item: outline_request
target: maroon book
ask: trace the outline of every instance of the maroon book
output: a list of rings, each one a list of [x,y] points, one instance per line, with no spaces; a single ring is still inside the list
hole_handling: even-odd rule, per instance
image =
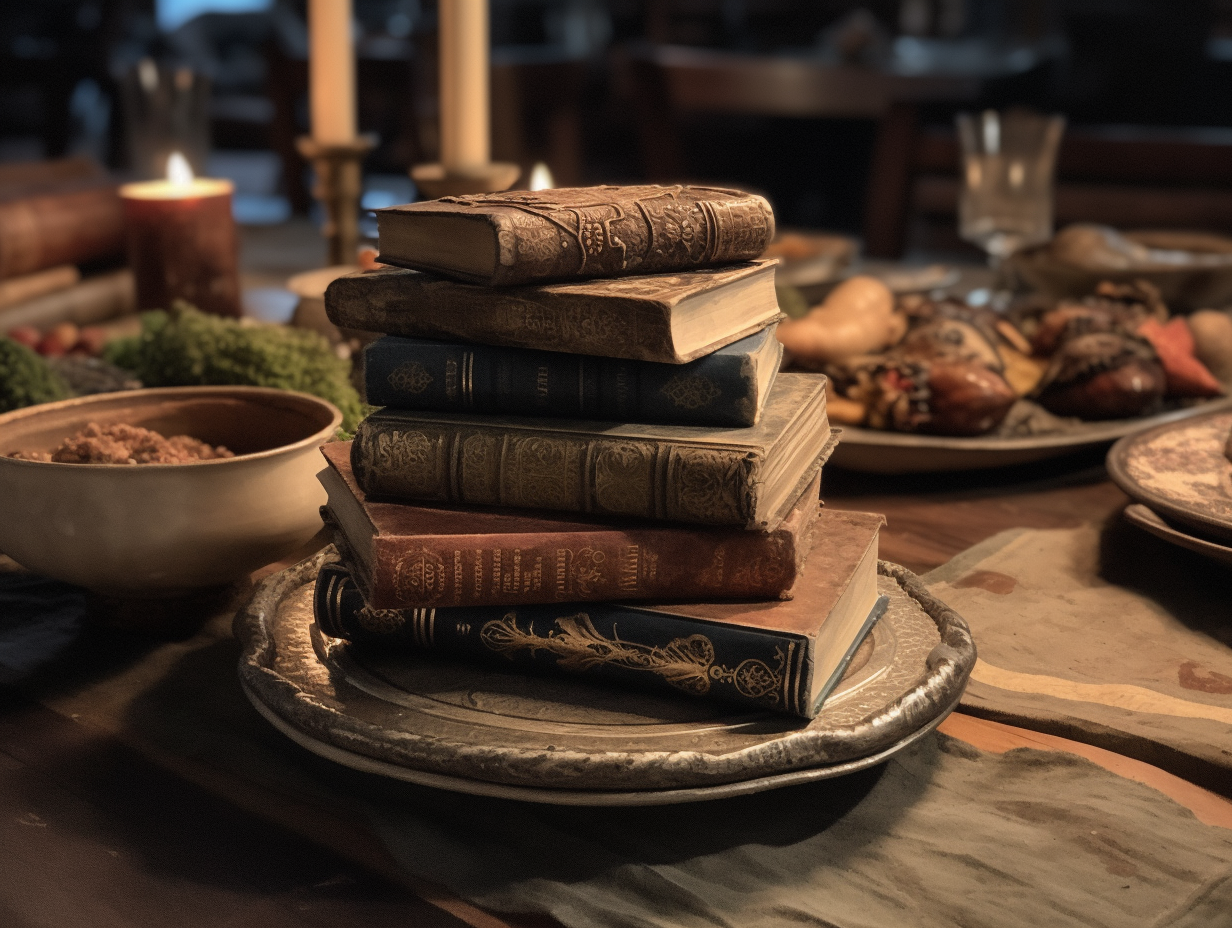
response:
[[[356,583],[372,608],[383,609],[627,600],[788,598],[803,563],[818,514],[821,456],[791,510],[773,532],[630,521],[598,521],[523,510],[451,508],[367,500],[352,477],[349,442],[328,444],[321,450],[329,466],[318,475],[330,498],[323,514],[332,525]]]

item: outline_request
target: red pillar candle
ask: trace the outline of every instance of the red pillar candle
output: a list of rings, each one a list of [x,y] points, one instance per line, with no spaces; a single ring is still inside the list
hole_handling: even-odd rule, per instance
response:
[[[176,179],[131,183],[120,188],[125,214],[128,260],[135,277],[137,301],[139,309],[168,309],[176,299],[183,299],[205,312],[234,317],[241,316],[237,235],[232,213],[232,184],[226,180],[188,177]]]

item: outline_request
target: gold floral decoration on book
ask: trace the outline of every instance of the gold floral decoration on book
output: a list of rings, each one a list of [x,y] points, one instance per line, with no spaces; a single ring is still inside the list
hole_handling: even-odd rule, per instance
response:
[[[582,672],[606,665],[653,673],[674,687],[696,695],[707,694],[713,680],[730,684],[743,696],[772,705],[779,704],[784,672],[789,656],[776,646],[777,666],[773,668],[759,659],[746,659],[734,668],[715,664],[715,647],[708,637],[698,634],[673,639],[665,646],[646,645],[603,636],[584,612],[556,619],[555,629],[545,636],[535,635],[533,625],[524,630],[517,625],[516,613],[510,612],[501,619],[486,622],[480,631],[480,640],[491,650],[511,655],[519,651],[529,652],[546,651],[557,657],[557,666],[567,671]]]
[[[402,365],[393,370],[388,377],[388,381],[391,387],[402,392],[407,392],[418,395],[433,382],[433,377],[420,362],[410,362]]]
[[[671,378],[661,389],[661,392],[671,400],[676,407],[691,410],[695,410],[707,406],[721,395],[721,391],[710,379],[694,375],[679,374]]]

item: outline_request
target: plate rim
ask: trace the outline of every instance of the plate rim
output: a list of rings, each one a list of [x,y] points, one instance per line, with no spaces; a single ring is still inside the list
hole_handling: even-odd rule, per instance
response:
[[[1135,501],[1160,514],[1167,515],[1196,531],[1211,531],[1223,540],[1232,541],[1232,520],[1218,519],[1146,488],[1136,481],[1129,472],[1127,465],[1129,456],[1136,445],[1182,426],[1189,427],[1200,425],[1204,419],[1228,414],[1228,409],[1212,410],[1206,415],[1175,422],[1164,423],[1126,436],[1116,442],[1109,451],[1106,460],[1106,467],[1110,477],[1117,486]]]
[[[1220,563],[1232,565],[1232,546],[1226,546],[1204,538],[1184,532],[1167,523],[1160,515],[1142,502],[1132,501],[1123,510],[1124,516],[1130,523],[1160,539],[1175,546],[1207,557]],[[1142,516],[1143,511],[1150,515]]]
[[[763,773],[755,767],[758,757],[773,754],[779,765],[775,773],[786,773],[815,768],[834,758],[833,763],[842,763],[878,752],[943,715],[961,695],[976,661],[975,646],[964,619],[930,593],[913,573],[898,565],[880,560],[878,572],[894,581],[936,627],[941,638],[927,658],[927,669],[915,683],[859,723],[824,732],[802,726],[769,739],[718,754],[698,770],[691,750],[582,753],[562,750],[553,756],[576,760],[579,767],[602,760],[595,774],[609,778],[599,788],[608,791],[625,791],[634,780],[628,768],[650,766],[656,790],[693,789],[742,782]],[[283,602],[312,579],[327,550],[267,578],[251,592],[248,602],[235,614],[234,631],[241,644],[239,677],[257,699],[289,725],[344,749],[421,771],[503,785],[531,786],[542,780],[542,751],[533,747],[487,748],[476,742],[460,742],[440,761],[425,753],[428,743],[440,747],[440,739],[399,731],[390,750],[380,750],[384,731],[373,723],[353,718],[274,669],[279,644],[267,618],[276,616]],[[487,766],[502,773],[491,778],[476,774]],[[569,782],[545,788],[572,790]]]
[[[541,788],[500,783],[420,770],[350,751],[312,737],[292,726],[259,699],[245,681],[241,680],[241,687],[254,708],[277,730],[304,749],[320,757],[362,772],[383,776],[403,782],[475,796],[566,806],[589,807],[634,807],[681,804],[729,798],[834,778],[874,767],[887,761],[936,729],[958,706],[962,697],[961,691],[936,717],[891,745],[871,755],[835,764],[804,768],[765,776],[699,787],[686,787],[652,790],[579,790],[563,788]]]

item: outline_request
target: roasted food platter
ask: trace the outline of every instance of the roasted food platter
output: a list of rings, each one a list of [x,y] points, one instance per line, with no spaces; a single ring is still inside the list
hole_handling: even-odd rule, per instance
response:
[[[239,672],[245,691],[259,712],[281,732],[310,751],[344,765],[404,781],[472,794],[568,805],[659,805],[728,797],[834,777],[879,764],[935,728],[956,705],[976,660],[974,646],[964,620],[935,598],[904,568],[882,562],[879,586],[892,601],[818,717],[810,721],[773,713],[730,708],[718,703],[624,691],[569,677],[527,676],[500,668],[449,662],[411,651],[380,654],[322,635],[312,621],[311,598],[318,569],[331,549],[262,581],[234,624],[242,649]]]
[[[1049,434],[1017,437],[991,436],[960,437],[911,434],[849,426],[842,426],[842,438],[829,465],[867,473],[898,474],[972,470],[1013,466],[1056,458],[1094,448],[1105,447],[1127,435],[1155,426],[1181,421],[1232,407],[1232,398],[1224,397],[1138,419],[1073,423],[1066,431]]]

